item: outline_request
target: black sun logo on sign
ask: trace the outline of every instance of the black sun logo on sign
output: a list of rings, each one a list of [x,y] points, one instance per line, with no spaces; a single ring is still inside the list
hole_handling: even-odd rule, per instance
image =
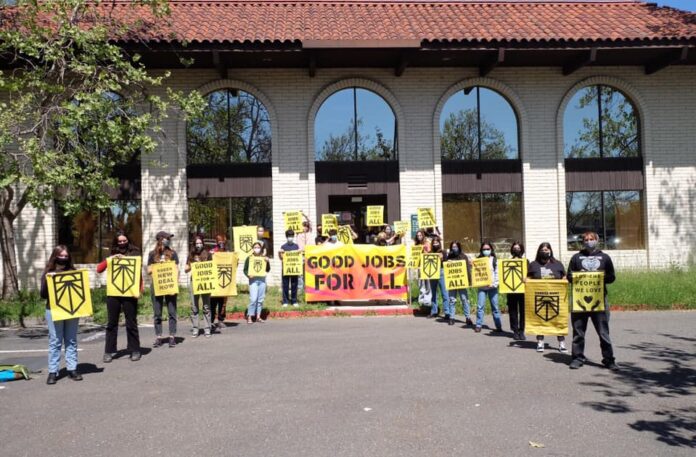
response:
[[[535,314],[545,321],[550,321],[554,319],[558,316],[560,308],[560,298],[553,296],[535,296]]]
[[[241,235],[239,239],[240,245],[240,249],[245,252],[248,253],[252,251],[254,241],[255,241],[253,236],[249,235]]]
[[[263,262],[261,261],[255,261],[253,267],[253,268],[255,272],[259,273],[262,271],[263,267]]]
[[[134,286],[136,273],[136,259],[119,258],[114,258],[112,264],[111,281],[114,286],[119,292],[124,293]]]
[[[55,296],[57,306],[73,316],[85,303],[85,286],[83,281],[83,277],[81,273],[67,273],[54,276]]]
[[[425,274],[429,277],[434,276],[437,271],[438,267],[438,261],[437,256],[423,256],[422,261],[423,263],[422,268]]]
[[[348,227],[339,227],[337,235],[339,240],[340,241],[345,244],[349,244],[351,240],[351,235],[349,231]]]
[[[524,259],[518,260],[509,260],[505,262],[506,267],[503,271],[503,282],[510,290],[514,291],[518,289],[523,283],[523,266]]]
[[[218,281],[220,288],[227,288],[232,280],[232,266],[218,266]]]

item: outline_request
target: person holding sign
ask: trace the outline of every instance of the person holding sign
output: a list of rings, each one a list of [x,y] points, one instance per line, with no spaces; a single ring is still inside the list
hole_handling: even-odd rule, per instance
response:
[[[56,383],[60,366],[61,348],[65,343],[65,362],[69,378],[75,381],[82,381],[82,377],[77,371],[78,358],[77,343],[77,338],[79,318],[72,318],[63,320],[53,321],[49,301],[49,295],[47,277],[58,273],[76,270],[66,245],[57,245],[51,253],[41,278],[41,285],[40,296],[47,300],[45,315],[49,333],[48,360],[48,371],[47,384],[52,385]]]
[[[513,333],[513,340],[520,341],[526,340],[524,333],[525,322],[524,293],[509,293],[507,296],[507,303],[511,329]],[[510,252],[512,259],[524,259],[524,262],[528,262],[525,258],[525,249],[523,244],[515,240],[511,245]],[[520,270],[520,276],[524,275]],[[520,280],[520,282],[524,280],[523,276]]]
[[[569,368],[577,369],[583,366],[586,359],[584,355],[585,337],[588,322],[591,318],[594,327],[599,336],[601,349],[603,358],[602,362],[605,367],[613,371],[620,370],[614,359],[613,349],[609,333],[609,308],[606,299],[606,285],[614,282],[616,278],[612,258],[597,248],[599,237],[595,232],[584,232],[583,237],[583,249],[572,256],[568,269],[568,281],[572,283],[573,272],[592,271],[604,271],[604,292],[605,310],[596,312],[571,312],[571,323],[573,328],[572,359]]]
[[[450,308],[452,311],[452,316],[453,318],[456,305],[457,295],[459,297],[463,310],[466,321],[466,325],[473,326],[473,323],[470,317],[470,304],[468,298],[468,289],[465,288],[461,289],[448,289],[448,291],[450,302]],[[470,285],[471,265],[471,260],[463,251],[459,241],[452,241],[450,244],[447,256],[446,261],[453,261],[462,260],[467,262],[467,274],[469,277],[469,283]],[[454,325],[454,319],[452,318],[449,325]]]
[[[197,293],[193,285],[193,275],[192,273],[191,284],[191,312],[190,317],[192,325],[192,337],[195,338],[199,336],[199,327],[200,321],[199,317],[200,309],[199,303],[202,305],[205,325],[204,330],[204,334],[207,339],[211,336],[211,293]],[[194,263],[207,262],[212,261],[212,256],[209,251],[205,248],[203,237],[199,235],[194,237],[194,242],[185,266],[185,272],[190,272]]]
[[[297,307],[298,305],[297,301],[298,279],[300,275],[286,275],[285,272],[285,268],[283,268],[282,281],[282,307],[288,307],[290,303],[292,306]],[[280,249],[279,256],[284,265],[284,255],[286,252],[299,251],[300,247],[295,242],[295,232],[292,230],[287,230],[285,234],[287,242],[282,245]]]
[[[453,324],[454,314],[454,307],[450,302],[450,298],[445,283],[444,271],[441,261],[440,270],[440,274],[438,279],[430,279],[430,288],[432,292],[431,305],[431,312],[428,318],[433,318],[438,316],[438,311],[437,292],[439,288],[442,299],[442,306],[445,313],[445,319]],[[445,258],[445,254],[443,251],[440,238],[436,238],[432,240],[431,253],[434,254],[438,254],[443,262]]]
[[[210,302],[211,314],[210,318],[211,328],[225,328],[224,322],[226,318],[226,307],[227,297],[211,297]],[[225,234],[221,233],[216,236],[216,244],[211,253],[211,259],[217,252],[227,252],[227,238]],[[218,320],[217,325],[215,323],[216,316]]]
[[[252,316],[256,316],[256,322],[265,322],[261,315],[266,288],[266,280],[265,276],[270,270],[270,263],[267,258],[263,255],[263,244],[260,240],[253,244],[253,254],[247,257],[244,264],[244,273],[249,280],[250,303],[247,310],[247,324],[253,324]],[[262,268],[261,271],[255,271],[257,268],[249,268],[252,261],[255,265],[259,263],[265,264],[265,268]]]
[[[430,282],[427,280],[423,280],[419,278],[418,281],[419,290],[419,294],[418,303],[422,305],[427,305],[431,303],[432,292],[430,288]],[[425,230],[419,229],[416,233],[414,240],[414,245],[418,246],[422,246],[424,252],[430,252],[430,240],[425,235]]]
[[[155,339],[153,343],[153,347],[160,347],[162,343],[161,340],[163,331],[162,326],[162,320],[163,308],[166,304],[168,312],[169,332],[168,344],[170,348],[176,347],[176,342],[175,337],[177,329],[177,294],[155,296],[154,283],[151,289],[154,315]],[[156,247],[149,253],[147,263],[148,267],[147,271],[149,275],[152,275],[152,265],[167,262],[174,262],[177,266],[179,262],[178,254],[171,247],[171,239],[174,235],[164,231],[159,231],[156,236]]]
[[[496,256],[493,244],[486,241],[481,244],[480,248],[480,252],[477,258],[488,258],[490,263],[492,274],[492,282],[490,286],[478,287],[477,306],[477,320],[475,330],[476,333],[480,333],[483,325],[486,296],[489,299],[491,306],[495,328],[495,332],[502,332],[501,314],[498,304],[498,277]]]
[[[547,242],[543,242],[539,246],[537,251],[535,260],[528,266],[528,278],[533,279],[562,279],[566,276],[564,267],[561,262],[555,259],[551,245]],[[537,335],[537,352],[543,352],[545,348],[544,335]],[[565,343],[565,336],[557,336],[560,352],[566,353],[567,349]]]
[[[141,359],[139,334],[137,320],[138,296],[110,295],[107,287],[106,305],[107,309],[107,320],[105,342],[105,349],[102,362],[107,363],[112,362],[113,356],[117,351],[118,324],[121,311],[124,313],[127,338],[127,349],[130,353],[130,361],[137,361]],[[110,259],[113,267],[113,260],[125,257],[140,257],[141,253],[140,249],[131,243],[124,232],[118,230],[112,243]],[[141,273],[134,270],[141,268],[141,260],[133,262],[133,268],[121,267],[121,274],[126,278],[140,278],[137,285],[133,283],[133,287],[137,287],[138,295],[142,290],[142,278]],[[107,270],[109,261],[105,258],[96,268],[97,273],[101,273]]]

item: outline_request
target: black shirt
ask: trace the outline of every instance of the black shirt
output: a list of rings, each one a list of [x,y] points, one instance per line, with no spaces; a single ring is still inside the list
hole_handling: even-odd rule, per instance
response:
[[[530,263],[528,269],[528,277],[532,279],[562,279],[565,275],[565,270],[561,262],[551,259],[544,264],[540,263],[535,260]]]

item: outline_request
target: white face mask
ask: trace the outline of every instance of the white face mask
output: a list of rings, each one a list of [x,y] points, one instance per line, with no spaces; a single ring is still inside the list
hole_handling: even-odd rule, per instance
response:
[[[294,241],[294,237],[288,237],[287,240],[288,243],[293,243]]]
[[[253,249],[254,253],[255,254],[257,255],[261,253],[261,249],[259,248],[255,248]]]

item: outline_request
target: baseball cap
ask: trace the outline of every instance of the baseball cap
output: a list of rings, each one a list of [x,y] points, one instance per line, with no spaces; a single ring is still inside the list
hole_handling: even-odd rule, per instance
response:
[[[164,238],[170,238],[174,236],[174,235],[165,231],[159,231],[156,236],[156,240],[160,240]]]

